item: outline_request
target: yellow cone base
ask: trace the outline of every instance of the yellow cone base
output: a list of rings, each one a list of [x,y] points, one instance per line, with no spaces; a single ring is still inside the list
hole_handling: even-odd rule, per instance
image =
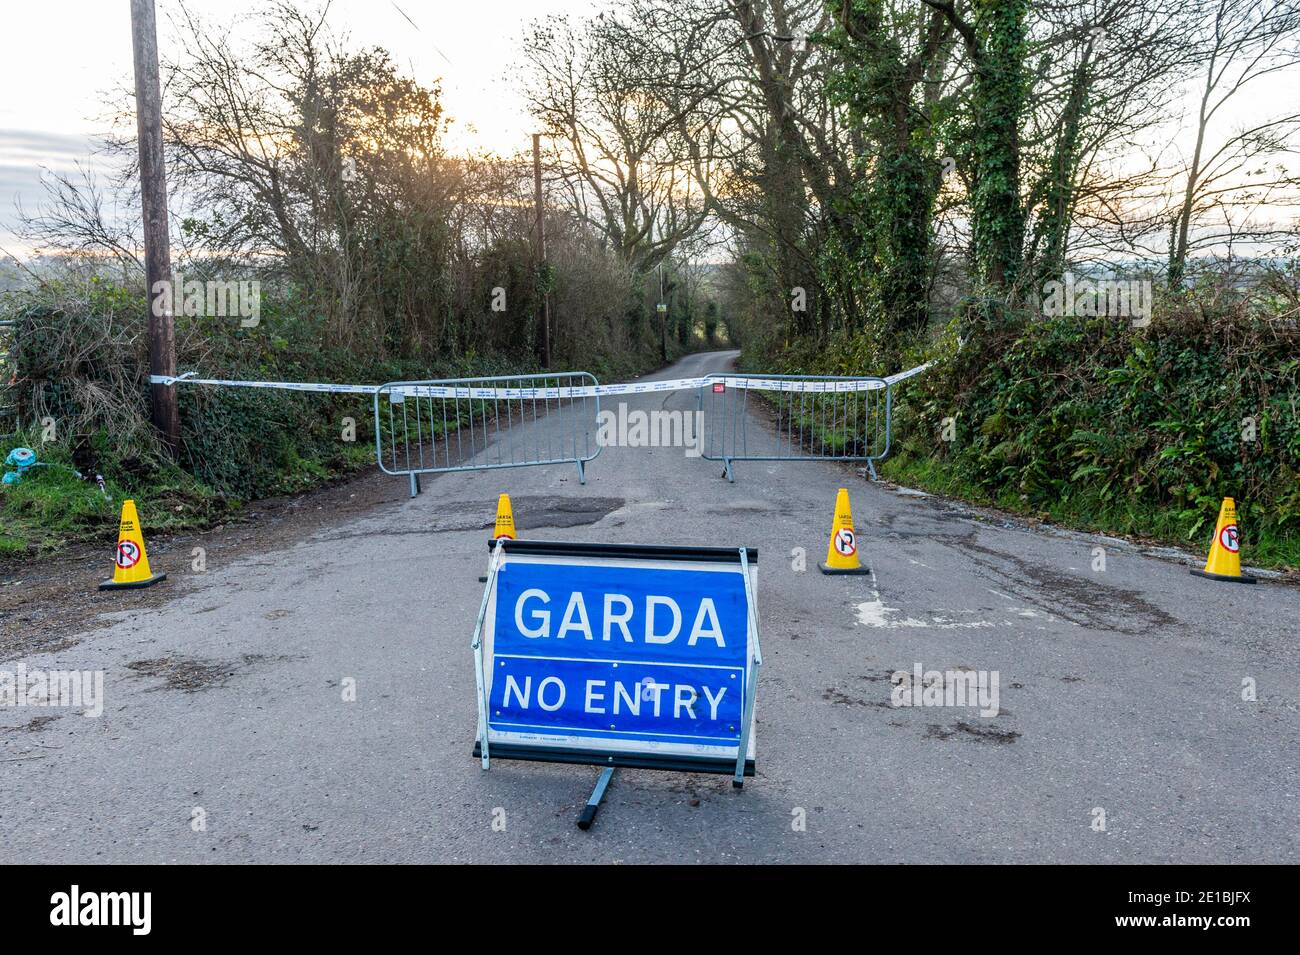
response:
[[[1213,573],[1191,567],[1190,572],[1193,575],[1209,579],[1250,584],[1255,584],[1259,578],[1250,575],[1244,574],[1233,576]]]
[[[157,573],[146,579],[137,581],[125,582],[116,582],[112,580],[102,581],[97,588],[102,591],[109,590],[132,589],[141,589],[152,585],[166,579],[166,572],[162,573]]]
[[[824,563],[820,563],[819,568],[823,574],[830,575],[869,575],[871,572],[869,567],[865,566],[861,566],[849,568],[839,568],[831,567]]]

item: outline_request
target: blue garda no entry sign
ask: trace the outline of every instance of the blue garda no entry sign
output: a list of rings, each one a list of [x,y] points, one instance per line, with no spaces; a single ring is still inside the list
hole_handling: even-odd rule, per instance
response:
[[[753,774],[753,710],[759,657],[755,595],[757,579],[756,552],[737,548],[682,548],[502,540],[494,555],[475,641],[480,710],[477,754],[487,763],[490,756],[713,772]]]

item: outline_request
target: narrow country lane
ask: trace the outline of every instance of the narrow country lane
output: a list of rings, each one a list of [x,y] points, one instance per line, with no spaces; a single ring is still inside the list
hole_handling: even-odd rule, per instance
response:
[[[1121,541],[1013,525],[935,499],[866,482],[853,468],[817,462],[739,462],[734,485],[720,478],[721,465],[671,448],[604,448],[582,487],[572,466],[425,476],[422,495],[340,523],[286,549],[257,555],[209,553],[207,573],[160,607],[130,612],[68,647],[24,659],[26,666],[105,671],[106,706],[98,720],[67,713],[37,729],[18,727],[31,714],[0,713],[0,738],[29,732],[37,757],[0,763],[0,858],[45,862],[612,862],[1296,862],[1300,735],[1300,590],[1286,584],[1218,585]],[[469,648],[496,496],[510,493],[522,536],[562,540],[750,546],[758,548],[764,664],[758,690],[758,776],[737,793],[726,778],[620,769],[593,830],[581,832],[572,824],[597,775],[591,767],[498,762],[485,774],[470,755],[475,727],[474,669]],[[917,667],[998,672],[1001,710],[989,719],[968,708],[891,706],[890,673]],[[849,488],[862,551],[873,577],[820,575],[837,487]],[[727,368],[735,353],[694,354],[658,376],[687,377]],[[694,409],[695,391],[630,397],[629,409]],[[1245,679],[1256,683],[1258,701],[1242,701]],[[1105,547],[1105,571],[1093,571],[1096,546]],[[754,434],[767,426],[752,409]]]

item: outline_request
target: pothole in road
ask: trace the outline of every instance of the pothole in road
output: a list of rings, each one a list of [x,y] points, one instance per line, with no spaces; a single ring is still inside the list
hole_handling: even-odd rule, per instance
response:
[[[719,516],[763,514],[769,514],[774,513],[783,516],[794,516],[794,508],[787,504],[774,503],[760,500],[734,500],[722,506],[708,509],[707,513]]]
[[[893,708],[889,701],[869,701],[856,696],[852,696],[835,687],[830,687],[823,691],[822,699],[835,705],[886,708]]]
[[[190,693],[220,685],[241,670],[272,658],[257,654],[246,654],[237,660],[225,661],[180,656],[138,660],[127,663],[126,667],[141,677],[153,677],[162,680],[161,684],[150,689],[172,689]]]
[[[517,527],[521,533],[537,528],[568,528],[594,524],[609,514],[625,506],[625,499],[610,497],[519,496],[510,498]],[[457,531],[487,529],[494,527],[497,501],[493,499],[486,501],[464,501],[441,504],[432,521],[434,531]]]
[[[16,728],[17,730],[30,733],[35,733],[41,731],[54,722],[61,718],[61,715],[41,715],[33,717],[29,722]]]
[[[1002,587],[1076,625],[1135,636],[1179,624],[1177,619],[1145,598],[1141,593],[1071,574],[1019,556],[981,545],[973,539],[952,539],[948,543],[975,564],[999,575]]]
[[[959,721],[947,728],[939,724],[928,724],[925,739],[946,741],[959,734],[978,742],[1004,745],[1013,743],[1022,736],[1019,732],[999,730],[993,727],[982,727]]]
[[[888,540],[920,539],[925,540],[971,540],[977,532],[977,526],[970,516],[955,510],[930,507],[931,508],[896,512],[885,510],[874,516],[874,527],[871,531]]]

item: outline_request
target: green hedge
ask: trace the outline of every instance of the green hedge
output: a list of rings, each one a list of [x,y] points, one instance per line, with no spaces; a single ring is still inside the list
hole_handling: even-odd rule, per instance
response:
[[[1262,565],[1300,568],[1300,339],[1294,322],[1263,319],[1233,307],[1213,308],[1190,298],[1167,305],[1145,329],[1116,318],[1059,318],[978,330],[958,349],[956,322],[930,353],[940,364],[895,390],[893,452],[884,473],[895,480],[1088,529],[1194,545],[1207,543],[1223,496],[1236,498],[1245,542],[1244,558]],[[879,373],[850,341],[839,341],[814,354],[806,349],[774,356],[784,368],[827,373]],[[947,418],[953,419],[952,440],[944,440]]]

